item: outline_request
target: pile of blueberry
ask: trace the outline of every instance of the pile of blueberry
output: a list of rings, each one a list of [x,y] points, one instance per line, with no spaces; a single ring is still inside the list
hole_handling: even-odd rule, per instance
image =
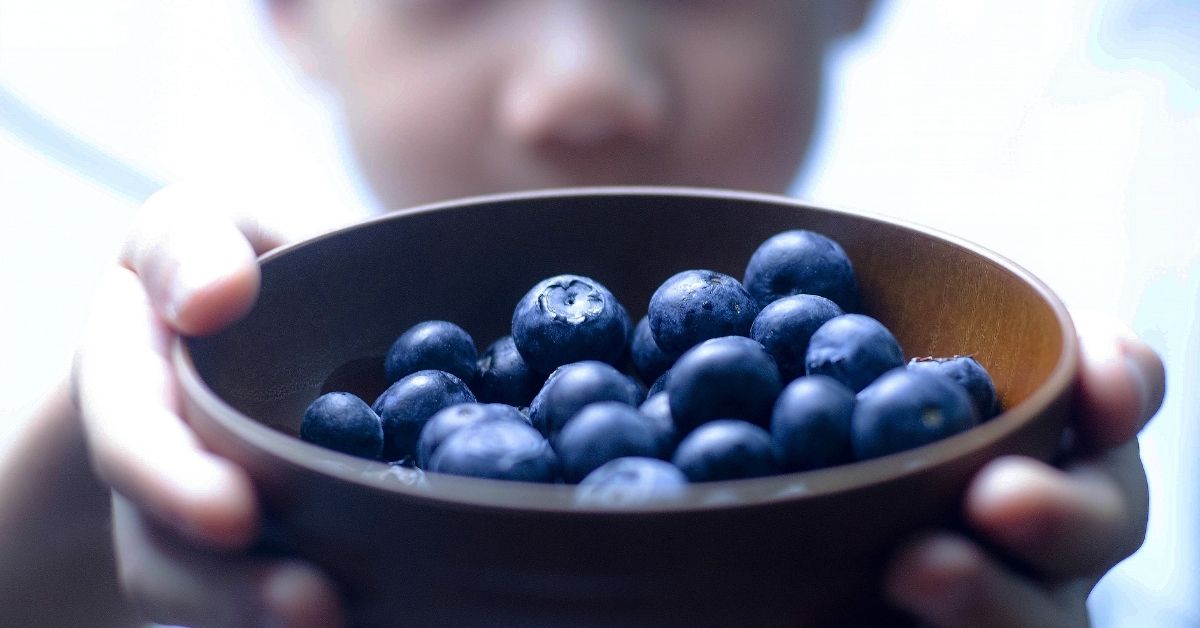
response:
[[[346,453],[440,473],[506,480],[577,483],[581,501],[596,503],[637,503],[680,496],[685,483],[735,479],[822,468],[899,452],[966,430],[999,411],[995,389],[986,370],[973,357],[917,358],[907,363],[894,335],[877,320],[858,313],[858,288],[852,265],[841,246],[819,233],[793,229],[768,238],[749,259],[743,281],[710,270],[687,270],[670,277],[652,294],[647,313],[636,325],[612,293],[594,279],[564,274],[540,281],[516,304],[510,333],[478,355],[470,334],[450,321],[426,321],[407,330],[393,344],[384,363],[390,386],[372,405],[349,393],[331,392],[320,397],[305,411],[300,438]]]

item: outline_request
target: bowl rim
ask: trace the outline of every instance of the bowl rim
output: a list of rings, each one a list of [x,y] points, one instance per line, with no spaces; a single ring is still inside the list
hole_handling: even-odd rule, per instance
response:
[[[1078,371],[1078,341],[1072,320],[1064,303],[1043,281],[1009,258],[970,241],[912,221],[872,212],[812,203],[799,198],[767,193],[697,187],[659,186],[594,186],[530,190],[458,198],[392,211],[363,219],[333,230],[272,249],[259,257],[260,264],[342,233],[409,216],[480,205],[542,199],[563,199],[603,196],[670,196],[783,204],[818,213],[843,215],[922,233],[985,258],[1031,288],[1055,315],[1062,340],[1058,360],[1042,383],[1026,399],[988,421],[966,431],[920,447],[874,459],[834,467],[748,479],[689,484],[682,499],[634,505],[592,505],[576,503],[574,485],[553,485],[459,477],[429,472],[426,484],[399,481],[387,463],[362,459],[307,443],[256,421],[224,401],[201,379],[183,336],[173,338],[170,355],[184,394],[215,422],[249,446],[293,466],[370,489],[453,508],[588,513],[645,513],[720,509],[771,504],[782,500],[825,497],[900,479],[940,465],[1018,431],[1064,395],[1069,395]]]

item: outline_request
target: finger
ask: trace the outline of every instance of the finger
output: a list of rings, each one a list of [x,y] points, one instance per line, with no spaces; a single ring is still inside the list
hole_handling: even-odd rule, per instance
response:
[[[1080,313],[1075,316],[1081,347],[1080,381],[1076,398],[1075,429],[1081,440],[1094,449],[1103,449],[1119,445],[1131,439],[1160,408],[1165,394],[1165,370],[1158,355],[1126,327],[1110,317],[1093,313]]]
[[[991,462],[975,477],[966,494],[965,511],[970,524],[1001,550],[1049,577],[1070,578],[1098,576],[1135,551],[1145,538],[1148,512],[1148,490],[1135,439],[1119,448],[1090,459],[1077,461],[1061,470],[1032,459],[1020,457],[1004,457]]]
[[[191,335],[210,333],[243,316],[253,304],[258,292],[260,275],[256,260],[257,255],[286,242],[284,234],[246,216],[236,217],[230,201],[195,186],[175,186],[164,189],[148,199],[135,223],[122,254],[122,264],[139,276],[157,313],[174,328]]]
[[[117,496],[113,504],[114,543],[122,587],[146,617],[156,622],[194,626],[334,626],[342,624],[339,599],[333,586],[321,573],[304,563],[208,553],[190,548],[181,540],[139,516],[132,504]]]
[[[1080,591],[1065,603],[1049,592],[1012,573],[992,559],[978,546],[957,535],[941,534],[913,541],[899,552],[885,574],[885,591],[892,603],[930,625],[941,627],[970,626],[974,628],[1067,627],[1088,625],[1084,603],[1086,592]]]
[[[166,350],[172,334],[151,309],[137,277],[124,268],[114,267],[101,279],[85,339],[77,357],[73,381],[75,396],[87,435],[92,462],[99,476],[110,486],[194,540],[221,547],[240,548],[254,541],[259,515],[253,487],[243,471],[231,463],[204,450],[178,414],[178,397]]]

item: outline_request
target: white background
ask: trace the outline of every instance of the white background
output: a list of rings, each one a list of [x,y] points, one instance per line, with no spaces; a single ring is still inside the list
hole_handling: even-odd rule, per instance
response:
[[[1104,581],[1092,601],[1099,626],[1200,626],[1200,528],[1200,406],[1193,388],[1200,370],[1200,128],[1200,6],[1190,0],[964,2],[883,1],[867,32],[833,59],[827,123],[808,171],[798,178],[796,192],[815,201],[904,216],[980,243],[1010,257],[1047,281],[1071,306],[1101,309],[1122,317],[1157,348],[1169,366],[1168,404],[1141,437],[1153,498],[1148,543]],[[138,186],[113,185],[117,162],[153,181],[200,179],[268,191],[262,211],[286,211],[301,222],[333,208],[348,218],[364,211],[322,98],[288,71],[259,23],[255,2],[159,0],[0,0],[0,89],[16,96],[40,116],[33,122],[0,99],[0,452],[39,398],[64,371],[83,324],[93,283],[112,258],[137,207]],[[62,137],[81,139],[107,156],[72,150]]]

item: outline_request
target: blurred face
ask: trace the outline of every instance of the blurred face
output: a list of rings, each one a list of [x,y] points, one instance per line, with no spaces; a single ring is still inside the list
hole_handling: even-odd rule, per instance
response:
[[[476,194],[562,186],[622,184],[677,184],[784,192],[796,172],[809,142],[818,97],[822,51],[828,37],[821,14],[832,3],[786,0],[277,0],[272,6],[278,26],[304,64],[338,94],[359,165],[384,206],[395,207]]]

